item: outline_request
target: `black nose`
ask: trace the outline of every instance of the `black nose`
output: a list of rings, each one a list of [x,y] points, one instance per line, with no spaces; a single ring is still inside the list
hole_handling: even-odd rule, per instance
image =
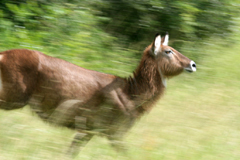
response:
[[[193,62],[192,67],[196,68],[196,64],[194,63]]]
[[[196,70],[196,63],[193,61],[191,61],[190,64],[190,69],[188,69],[192,72],[195,72]]]

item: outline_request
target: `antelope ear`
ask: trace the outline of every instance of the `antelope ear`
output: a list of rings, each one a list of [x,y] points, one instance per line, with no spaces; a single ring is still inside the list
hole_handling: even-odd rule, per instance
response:
[[[164,38],[162,46],[163,45],[168,46],[169,38],[169,34],[167,32]]]
[[[153,48],[154,55],[156,56],[159,51],[160,51],[161,47],[161,36],[158,34],[156,34],[155,39],[153,45],[152,49]]]

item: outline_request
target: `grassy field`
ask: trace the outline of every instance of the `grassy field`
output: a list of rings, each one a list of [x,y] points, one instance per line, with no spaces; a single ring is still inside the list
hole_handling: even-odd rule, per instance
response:
[[[154,109],[140,120],[128,134],[125,141],[129,149],[127,153],[119,153],[110,147],[106,139],[99,137],[94,137],[76,158],[83,160],[178,160],[236,160],[240,159],[240,101],[239,97],[240,93],[240,52],[240,41],[235,41],[235,43],[230,45],[222,45],[222,43],[217,43],[215,38],[214,42],[210,40],[208,45],[202,47],[202,52],[205,56],[197,64],[198,69],[196,73],[191,74],[185,73],[168,81],[168,87],[165,94]],[[69,159],[64,154],[70,144],[75,132],[64,128],[59,128],[53,127],[43,122],[27,108],[13,111],[0,111],[0,160],[41,160],[52,159],[50,160]]]

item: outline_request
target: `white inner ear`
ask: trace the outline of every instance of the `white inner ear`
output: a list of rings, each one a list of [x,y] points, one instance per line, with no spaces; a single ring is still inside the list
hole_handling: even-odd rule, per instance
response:
[[[161,44],[161,37],[159,34],[155,39],[155,44],[154,42],[155,47],[154,49],[154,53],[156,56],[159,50],[160,50]]]
[[[164,39],[164,41],[163,45],[168,46],[169,39],[169,35],[167,34]]]

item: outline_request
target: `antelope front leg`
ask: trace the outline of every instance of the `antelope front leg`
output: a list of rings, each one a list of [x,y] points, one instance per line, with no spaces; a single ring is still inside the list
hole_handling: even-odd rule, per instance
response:
[[[82,133],[78,132],[75,136],[70,147],[69,148],[67,154],[74,157],[75,156],[81,151],[81,150],[88,142],[94,135],[89,133]]]
[[[108,138],[110,142],[110,145],[118,152],[122,153],[127,154],[128,149],[125,143],[122,139],[123,139],[122,137],[120,138],[121,137],[109,136]]]

